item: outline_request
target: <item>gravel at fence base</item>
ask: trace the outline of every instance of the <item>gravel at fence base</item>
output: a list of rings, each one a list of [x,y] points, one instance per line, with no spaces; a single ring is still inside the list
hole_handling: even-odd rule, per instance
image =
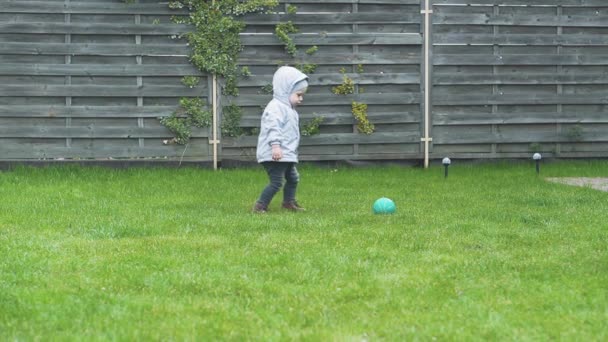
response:
[[[585,187],[589,187],[597,190],[604,191],[608,192],[608,178],[599,178],[577,177],[562,177],[560,178],[546,178],[547,181],[553,182],[571,185]]]

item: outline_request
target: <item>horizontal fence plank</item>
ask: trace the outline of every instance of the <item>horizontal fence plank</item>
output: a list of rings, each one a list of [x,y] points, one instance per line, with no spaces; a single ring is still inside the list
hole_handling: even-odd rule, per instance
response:
[[[416,152],[418,153],[370,153],[362,154],[364,153],[330,154],[299,154],[299,161],[377,161],[410,160],[414,160],[424,158],[422,153]],[[239,152],[235,154],[228,155],[223,158],[223,160],[230,161],[232,160],[237,161],[247,161],[252,162],[256,160],[254,151],[245,153]],[[336,147],[332,146],[332,148],[335,152]]]
[[[481,144],[485,143],[492,144],[532,143],[547,143],[572,142],[572,139],[567,136],[552,132],[537,132],[533,134],[525,132],[513,132],[509,134],[501,133],[468,133],[462,136],[453,134],[433,134],[433,143],[438,145],[443,144]],[[608,132],[605,133],[586,133],[580,138],[586,142],[608,142]]]
[[[206,76],[193,66],[189,64],[185,65],[179,64],[154,64],[140,65],[134,64],[130,65],[126,64],[115,65],[87,64],[47,64],[13,63],[0,63],[0,75],[22,75],[45,76],[158,76]]]
[[[165,86],[161,85],[155,86],[151,85],[137,86],[88,85],[0,85],[0,97],[26,96],[35,97],[63,96],[78,97],[185,97],[207,97],[207,92],[202,86],[195,88],[190,88],[183,86]]]
[[[551,35],[545,34],[503,34],[499,35],[487,34],[457,34],[452,33],[448,34],[437,34],[433,35],[433,43],[436,45],[526,45],[549,46],[555,46],[559,45],[566,46],[602,46],[608,44],[608,35],[574,34]]]
[[[165,127],[99,127],[94,125],[90,125],[86,127],[66,127],[34,126],[6,126],[0,127],[0,138],[38,138],[42,137],[49,138],[121,138],[127,139],[146,138],[166,138],[172,135]],[[209,137],[208,129],[193,129],[192,132],[193,137]]]
[[[305,137],[302,137],[300,144],[302,146],[339,145],[362,144],[406,143],[419,143],[420,137],[419,133],[405,132],[391,132],[389,133],[375,133],[370,135],[355,133],[345,133],[323,134]],[[256,146],[257,142],[257,137],[246,136],[237,138],[223,138],[223,146],[227,148],[240,147],[247,147]]]
[[[551,113],[533,113],[529,112],[513,113],[434,113],[433,120],[433,124],[436,126],[446,125],[450,126],[467,125],[489,125],[512,124],[519,124],[523,125],[530,124],[587,124],[608,123],[608,113],[592,112],[562,113],[556,111]]]
[[[608,98],[602,96],[578,94],[564,94],[538,95],[534,94],[502,95],[496,95],[492,94],[486,95],[478,94],[480,95],[449,95],[444,94],[433,98],[434,105],[506,105],[510,104],[527,105],[547,105],[570,104],[608,104]]]
[[[51,160],[70,160],[101,159],[110,161],[114,160],[127,159],[131,160],[144,158],[151,161],[176,160],[188,160],[211,161],[212,157],[209,152],[209,145],[206,139],[198,143],[196,141],[201,139],[193,139],[186,150],[185,146],[177,145],[163,145],[157,141],[153,143],[148,140],[150,146],[125,146],[125,144],[117,141],[107,143],[102,140],[98,140],[97,144],[88,142],[84,145],[72,146],[68,147],[64,146],[46,146],[39,144],[29,144],[26,142],[10,144],[0,140],[2,147],[3,159],[23,159],[27,152],[28,159]]]
[[[46,106],[24,105],[18,106],[0,105],[0,117],[31,117],[35,118],[40,117],[74,118],[72,117],[85,118],[134,118],[143,117],[156,118],[171,115],[177,108],[177,106]]]
[[[436,14],[432,16],[434,25],[469,25],[514,26],[546,26],[565,27],[608,27],[608,16],[599,15],[593,16],[571,16],[573,15],[561,16],[508,14],[495,15],[485,14]]]
[[[359,160],[363,161],[367,160],[371,161],[402,160],[412,160],[419,159],[423,158],[423,154],[419,153],[388,153],[384,154],[376,153],[371,153],[367,154],[338,155],[306,155],[300,156],[300,160],[305,161],[338,161]]]
[[[382,113],[368,112],[368,118],[371,123],[376,124],[391,124],[414,123],[419,123],[421,120],[420,113]],[[323,117],[322,126],[333,125],[352,125],[356,123],[355,119],[351,113],[332,113],[331,116],[319,115],[310,116],[304,115],[300,115],[300,125],[313,119],[313,117]],[[259,127],[260,123],[260,115],[253,117],[243,117],[241,120],[241,125],[247,127]]]
[[[76,23],[0,23],[0,32],[7,33],[48,34],[84,34],[107,35],[163,35],[168,36],[181,34],[190,30],[187,25],[145,24],[97,24],[93,25]],[[317,34],[295,34],[291,35],[294,42],[298,45],[342,45],[346,44],[361,45],[416,45],[421,44],[421,35],[410,33],[355,33],[349,34],[327,33]],[[259,46],[272,45],[283,45],[274,34],[263,35],[241,34],[242,44]]]
[[[562,65],[605,65],[608,60],[608,54],[595,54],[591,55],[575,54],[551,55],[521,55],[499,54],[488,55],[472,54],[444,54],[438,53],[433,56],[433,65],[496,65],[553,65],[557,66]]]
[[[350,105],[353,101],[365,103],[369,105],[374,104],[392,104],[399,105],[420,103],[420,94],[416,93],[397,93],[369,94],[366,93],[362,94],[357,94],[342,96],[331,94],[326,95],[322,94],[306,94],[306,102],[315,106],[338,105]],[[242,106],[253,106],[263,104],[265,105],[269,100],[269,95],[241,95],[235,99],[235,104]]]
[[[551,74],[529,73],[492,74],[451,73],[453,74],[435,74],[433,77],[433,85],[526,85],[549,84],[608,84],[608,74],[594,74]]]
[[[74,2],[66,3],[62,1],[33,1],[11,0],[5,0],[0,5],[0,12],[5,13],[47,13],[70,14],[134,14],[151,15],[155,14],[162,15],[187,15],[187,9],[170,9],[167,2],[149,3],[141,4],[137,3],[123,4],[109,3],[101,1],[80,3]],[[331,3],[338,4],[353,4],[394,5],[418,5],[420,0],[332,0]],[[326,1],[299,0],[287,2],[290,4],[317,4],[321,5],[329,3]],[[280,6],[274,10],[280,10]]]
[[[352,64],[381,65],[385,64],[389,65],[394,64],[420,64],[422,56],[414,54],[384,54],[362,53],[323,54],[321,53],[310,56],[300,53],[293,58],[284,54],[269,53],[264,55],[257,54],[253,55],[247,54],[241,54],[239,57],[239,63],[246,65],[267,65],[275,60],[277,64],[290,63],[294,65],[301,64],[310,64],[337,65]]]
[[[419,45],[423,42],[420,34],[404,33],[383,33],[379,34],[371,33],[352,33],[348,34],[332,33],[320,33],[316,34],[296,34],[290,35],[296,45]],[[284,45],[273,34],[265,35],[242,34],[241,38],[243,45],[267,46],[278,45]]]
[[[420,3],[420,0],[328,0],[279,0],[278,2],[280,5],[274,9],[280,9],[284,5],[293,4],[291,5],[304,4],[354,4],[377,5],[415,5]],[[133,7],[138,8],[145,9],[145,6],[154,6],[158,4],[158,6],[167,6],[168,2],[166,1],[160,1],[142,0],[138,2],[130,3],[124,3],[119,0],[113,2],[109,2],[101,0],[81,0],[82,3],[72,2],[67,6],[88,6],[111,6],[121,8]],[[3,0],[9,3],[31,3],[35,4],[46,3],[54,3],[61,6],[65,6],[65,0],[49,0],[45,1],[39,0]],[[172,11],[177,11],[173,9],[169,9]]]
[[[114,56],[177,56],[184,57],[190,55],[191,49],[185,45],[169,44],[91,44],[82,44],[72,43],[68,44],[50,43],[2,43],[0,46],[0,54],[31,55],[73,55]]]
[[[73,2],[33,1],[11,0],[4,0],[0,5],[0,13],[45,13],[68,14],[89,14],[102,15],[106,14],[137,15],[185,15],[188,13],[186,9],[177,9],[173,10],[168,7],[167,3],[149,3],[141,4],[137,3],[127,4],[122,4],[110,3],[101,1],[97,2]]]
[[[307,24],[320,25],[360,24],[420,24],[422,16],[418,13],[414,14],[408,14],[389,12],[358,12],[354,13],[307,13],[286,15],[276,14],[250,14],[241,18],[247,25],[275,25],[289,21],[296,25],[303,25]]]
[[[137,35],[148,36],[152,35],[159,36],[163,36],[178,35],[182,33],[188,32],[192,29],[187,25],[169,24],[129,24],[121,23],[120,25],[116,24],[112,24],[96,23],[92,25],[88,23],[27,23],[21,22],[19,23],[0,23],[0,32],[4,33],[33,34],[67,34],[112,35]]]
[[[338,85],[344,83],[344,76],[352,79],[355,84],[362,85],[387,84],[420,84],[420,74],[415,74],[393,73],[389,74],[379,73],[346,73],[342,74],[337,72],[332,74],[313,74],[309,75],[309,83],[315,86],[330,85]],[[254,75],[240,81],[239,85],[243,87],[262,86],[269,84],[270,77],[257,77]]]

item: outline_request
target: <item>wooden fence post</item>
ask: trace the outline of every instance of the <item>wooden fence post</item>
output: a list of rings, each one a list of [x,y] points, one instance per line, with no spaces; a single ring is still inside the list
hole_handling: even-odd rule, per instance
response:
[[[218,132],[217,133],[218,125],[218,119],[217,114],[218,108],[217,101],[218,97],[217,90],[217,75],[213,73],[212,80],[212,139],[209,143],[213,145],[213,166],[214,170],[218,170],[218,146],[219,142],[217,138]],[[213,0],[211,5],[215,5],[215,0]]]
[[[432,138],[430,136],[430,120],[431,112],[430,108],[431,104],[430,93],[431,88],[430,79],[430,70],[431,72],[430,59],[430,16],[433,12],[429,0],[425,0],[424,9],[420,11],[424,16],[424,31],[423,29],[424,41],[423,45],[424,53],[424,131],[424,135],[421,140],[424,144],[424,167],[429,168],[429,154],[430,142],[432,142]]]

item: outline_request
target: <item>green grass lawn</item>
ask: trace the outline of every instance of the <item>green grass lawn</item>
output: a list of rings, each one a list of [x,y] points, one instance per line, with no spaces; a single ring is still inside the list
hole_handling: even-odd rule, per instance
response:
[[[541,177],[537,177],[532,163],[452,166],[448,180],[443,178],[443,168],[320,168],[302,165],[299,200],[308,210],[302,214],[282,211],[277,197],[266,215],[252,214],[249,210],[267,180],[261,168],[217,171],[196,169],[138,169],[120,170],[70,167],[22,168],[0,173],[0,340],[257,340],[268,341],[291,340],[355,341],[374,340],[562,340],[594,341],[608,340],[608,192],[545,182],[542,177],[577,176],[608,176],[608,161],[551,163],[542,166]],[[372,201],[383,196],[394,199],[398,211],[392,215],[372,215]]]

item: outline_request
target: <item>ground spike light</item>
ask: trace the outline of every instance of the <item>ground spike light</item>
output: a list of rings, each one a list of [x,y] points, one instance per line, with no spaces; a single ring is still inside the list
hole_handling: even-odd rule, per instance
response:
[[[448,176],[448,169],[451,162],[450,158],[446,157],[444,159],[443,157],[442,164],[444,165],[445,171],[445,176],[443,177],[447,178]]]
[[[540,172],[540,162],[542,158],[541,154],[539,153],[535,153],[533,156],[533,160],[535,161],[536,166],[536,170],[537,176]]]

